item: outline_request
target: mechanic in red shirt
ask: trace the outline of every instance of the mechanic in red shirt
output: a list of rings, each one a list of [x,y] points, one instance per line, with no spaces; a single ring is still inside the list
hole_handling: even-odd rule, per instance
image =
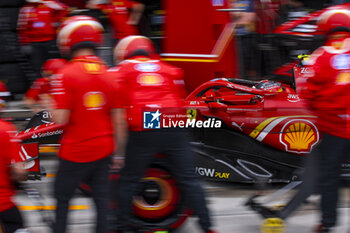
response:
[[[96,205],[97,219],[96,233],[107,233],[108,171],[109,156],[114,152],[114,139],[112,122],[114,94],[111,83],[106,77],[107,67],[101,59],[95,55],[96,46],[102,42],[103,28],[94,18],[87,16],[75,16],[67,19],[62,25],[58,35],[58,45],[62,54],[69,55],[73,58],[60,70],[59,74],[54,75],[51,85],[51,89],[54,100],[52,113],[54,121],[59,124],[64,124],[64,131],[61,141],[61,145],[59,153],[60,162],[54,187],[54,195],[57,200],[56,219],[54,226],[54,233],[62,233],[66,231],[68,204],[81,180],[91,180],[92,196]]]
[[[321,223],[315,227],[314,233],[327,233],[331,232],[336,223],[337,215],[336,211],[338,199],[339,176],[342,162],[346,159],[350,150],[350,120],[349,116],[350,98],[350,11],[337,6],[323,13],[319,18],[317,23],[319,32],[326,35],[326,40],[325,45],[319,48],[304,62],[309,71],[304,77],[307,81],[299,88],[301,97],[305,100],[309,107],[318,118],[318,128],[322,134],[322,141],[318,145],[308,156],[305,171],[303,175],[303,183],[299,190],[282,210],[277,211],[271,210],[263,206],[257,206],[257,210],[265,217],[278,217],[282,219],[286,218],[298,208],[309,196],[313,194],[316,188],[319,188],[322,197],[321,202]]]
[[[199,222],[204,232],[212,232],[211,223],[202,188],[197,177],[190,148],[188,134],[178,129],[161,129],[160,112],[182,113],[184,87],[183,74],[182,70],[159,60],[152,42],[148,38],[141,36],[130,36],[121,40],[117,45],[114,53],[118,66],[109,72],[118,83],[117,93],[120,107],[125,109],[125,116],[121,119],[127,119],[129,135],[125,153],[125,166],[121,173],[119,181],[119,190],[117,201],[118,205],[117,214],[117,232],[129,230],[128,227],[132,226],[132,198],[136,191],[138,182],[143,176],[146,170],[150,166],[155,154],[163,153],[167,156],[169,168],[179,184],[189,203],[193,205],[195,213],[199,218]],[[117,169],[123,165],[122,160],[124,156],[124,147],[119,141],[119,152],[114,157],[114,165]],[[148,129],[148,124],[144,125],[143,118],[148,111],[153,120],[148,123],[155,123]]]
[[[0,82],[0,110],[5,107],[6,107],[6,103],[5,100],[7,96],[8,98],[11,94],[8,90],[5,84],[1,81]]]
[[[15,190],[13,185],[13,181],[18,181],[23,179],[26,173],[23,166],[22,160],[19,153],[19,146],[17,142],[13,139],[13,133],[16,131],[13,125],[7,122],[0,120],[0,189],[0,232],[2,227],[6,233],[12,233],[16,231],[23,230],[22,232],[27,232],[23,227],[23,221],[19,211],[12,199],[15,194]],[[0,103],[0,112],[4,105]]]
[[[27,47],[30,46],[30,50],[29,54],[32,65],[36,73],[40,75],[40,70],[44,62],[49,59],[59,57],[59,55],[56,44],[56,31],[59,23],[68,13],[68,7],[57,0],[49,0],[45,1],[41,0],[26,0],[28,3],[21,8],[19,16],[18,29],[20,42]]]
[[[313,151],[311,155],[315,154],[319,162],[320,170],[319,184],[321,196],[321,210],[322,212],[321,223],[315,230],[315,232],[331,232],[331,228],[336,225],[336,211],[338,198],[339,176],[342,161],[346,160],[350,150],[350,61],[350,10],[338,7],[334,7],[321,15],[317,21],[318,29],[328,36],[325,45],[316,50],[306,62],[311,71],[305,85],[304,91],[300,94],[306,101],[311,110],[318,116],[318,127],[322,134],[322,141]]]
[[[50,59],[44,63],[41,74],[42,73],[43,77],[38,79],[34,82],[26,93],[24,99],[25,104],[29,107],[35,112],[41,111],[40,110],[42,105],[41,101],[45,94],[46,95],[50,93],[50,77],[52,77],[52,75],[56,74],[58,70],[62,68],[67,62],[65,59],[58,58],[56,59]]]
[[[133,35],[137,35],[138,31],[136,26],[129,23],[130,19],[130,15],[129,10],[132,8],[133,2],[128,0],[110,0],[108,4],[93,4],[93,2],[89,3],[89,8],[96,8],[102,10],[102,12],[108,16],[109,20],[110,23],[113,28],[114,32],[114,37],[116,41],[116,42],[123,38],[127,36]]]

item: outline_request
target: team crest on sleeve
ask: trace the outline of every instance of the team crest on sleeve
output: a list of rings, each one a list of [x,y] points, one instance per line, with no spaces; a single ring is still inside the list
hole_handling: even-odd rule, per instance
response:
[[[101,92],[87,92],[83,97],[83,103],[87,110],[97,110],[102,109],[102,107],[106,104],[106,100],[105,95]]]
[[[157,64],[153,63],[141,63],[136,65],[135,64],[134,68],[139,71],[144,72],[155,72],[159,70],[160,68],[161,67]]]

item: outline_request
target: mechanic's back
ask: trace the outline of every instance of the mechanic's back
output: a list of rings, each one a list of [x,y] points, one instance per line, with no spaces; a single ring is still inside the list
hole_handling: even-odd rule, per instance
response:
[[[105,157],[113,152],[113,133],[111,121],[111,106],[110,102],[112,93],[112,90],[105,76],[107,69],[102,60],[96,56],[79,56],[74,58],[61,70],[61,74],[56,75],[52,92],[55,97],[57,109],[69,109],[70,113],[68,121],[65,127],[65,131],[63,135],[60,156],[71,161],[80,162],[88,162]],[[66,151],[70,151],[68,155]]]
[[[57,200],[56,219],[54,226],[54,233],[64,233],[66,230],[69,201],[73,196],[75,190],[81,181],[90,180],[92,196],[96,205],[97,219],[96,233],[107,233],[108,183],[108,171],[109,157],[114,151],[114,142],[112,122],[112,101],[115,99],[111,96],[113,92],[106,76],[106,67],[100,58],[96,56],[96,47],[102,42],[103,28],[94,18],[87,16],[74,16],[63,22],[58,37],[58,43],[61,53],[72,57],[71,61],[54,77],[51,85],[54,101],[53,119],[57,123],[65,125],[59,153],[60,161],[55,183],[54,193]]]
[[[127,140],[118,138],[118,150],[114,157],[114,168],[121,168],[123,159],[125,156],[125,166],[121,172],[119,180],[117,219],[117,232],[128,231],[133,224],[132,205],[132,196],[136,194],[137,184],[144,174],[147,168],[151,165],[154,155],[162,153],[166,155],[167,167],[174,176],[187,200],[192,204],[195,213],[199,218],[199,222],[203,232],[212,233],[210,216],[206,204],[204,194],[195,171],[192,154],[187,133],[179,129],[163,129],[159,118],[169,112],[176,119],[183,109],[183,102],[184,84],[182,76],[182,71],[159,60],[152,43],[148,38],[141,36],[130,36],[121,40],[115,48],[115,55],[118,65],[111,73],[117,81],[117,91],[120,110],[122,113],[119,119],[128,119],[129,134],[126,145],[120,143]],[[144,125],[145,115],[149,117],[150,124]],[[151,123],[157,119],[157,124]]]
[[[336,224],[337,216],[338,190],[340,182],[339,176],[342,162],[348,159],[350,140],[350,130],[349,126],[350,122],[349,113],[350,101],[350,12],[346,7],[340,5],[324,12],[317,20],[318,31],[327,36],[325,45],[312,53],[307,63],[309,70],[304,89],[301,93],[301,97],[305,99],[309,107],[317,117],[318,128],[322,136],[322,140],[312,152],[310,156],[316,156],[320,172],[316,176],[319,183],[317,187],[321,195],[321,207],[322,215],[320,223],[314,230],[318,233],[326,233],[333,232],[333,228]],[[317,167],[317,163],[313,166]]]
[[[162,109],[163,112],[175,110],[183,106],[184,88],[184,83],[182,78],[183,72],[180,68],[175,67],[161,61],[156,58],[149,57],[144,51],[136,51],[136,55],[129,59],[125,60],[119,64],[116,70],[116,77],[121,77],[121,78],[117,78],[119,99],[123,101],[121,103],[127,111],[129,128],[133,131],[139,131],[143,130],[143,126],[142,111],[152,108],[155,109]],[[122,78],[127,76],[129,78]]]

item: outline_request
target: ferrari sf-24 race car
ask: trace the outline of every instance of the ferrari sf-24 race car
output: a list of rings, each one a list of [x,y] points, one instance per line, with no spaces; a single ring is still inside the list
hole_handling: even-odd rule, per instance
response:
[[[293,172],[302,166],[303,161],[307,155],[319,141],[321,137],[316,125],[316,118],[307,109],[294,88],[294,84],[290,85],[279,82],[265,80],[257,82],[244,80],[223,78],[213,80],[204,84],[199,87],[187,97],[188,108],[199,118],[213,118],[221,120],[224,126],[219,129],[198,129],[194,131],[193,149],[196,153],[198,174],[214,180],[239,182],[254,182],[258,180],[264,180],[268,182],[288,182],[299,179],[298,175]]]
[[[316,125],[316,117],[309,112],[296,92],[294,85],[269,80],[255,81],[220,78],[206,82],[193,91],[185,100],[188,117],[192,120],[199,121],[220,121],[220,128],[193,128],[193,137],[191,142],[196,158],[197,165],[196,170],[198,174],[207,178],[221,181],[244,182],[253,182],[259,179],[264,179],[269,182],[288,182],[299,178],[293,172],[301,167],[302,161],[319,141],[321,137]],[[24,145],[37,143],[40,151],[44,151],[48,148],[57,147],[59,138],[63,131],[63,127],[52,122],[48,123],[49,114],[44,112],[35,115],[28,125],[27,129],[17,134],[18,139],[22,140]]]
[[[308,72],[302,67],[297,65],[294,69],[295,79],[289,83],[270,80],[254,81],[224,78],[214,79],[199,86],[185,99],[187,114],[191,121],[220,121],[221,128],[197,128],[193,129],[192,147],[195,155],[197,173],[207,179],[224,182],[238,182],[253,183],[257,181],[274,182],[289,182],[300,179],[296,169],[302,169],[303,162],[308,154],[322,138],[317,127],[316,118],[307,109],[297,93],[298,83],[303,82],[303,72]],[[135,218],[142,226],[146,225],[153,229],[177,229],[191,213],[176,183],[162,159],[164,155],[155,155],[154,163],[140,183],[138,194],[134,197],[134,208]],[[49,113],[45,111],[35,115],[29,123],[27,128],[15,136],[23,141],[22,152],[29,160],[59,147],[58,140],[63,131],[63,127],[52,122],[47,123],[50,119]],[[40,167],[36,159],[37,163],[28,164],[28,168],[34,169],[32,177],[40,179]],[[79,187],[85,192],[89,193],[89,182],[87,181]],[[349,173],[350,163],[343,163],[343,174]],[[118,174],[111,174],[112,183],[118,179]]]

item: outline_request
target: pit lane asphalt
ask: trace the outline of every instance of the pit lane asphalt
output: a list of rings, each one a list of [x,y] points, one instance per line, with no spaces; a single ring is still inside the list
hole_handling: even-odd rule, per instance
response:
[[[214,223],[215,228],[221,233],[258,233],[262,219],[255,213],[243,205],[249,196],[255,193],[255,187],[251,185],[233,184],[222,184],[203,182],[207,195],[207,199]],[[94,232],[94,206],[91,200],[79,191],[77,191],[70,205],[77,208],[76,210],[70,210],[68,231],[69,233],[82,232],[87,233]],[[311,228],[317,223],[318,215],[316,204],[318,199],[315,196],[311,198],[311,203],[306,204],[289,219],[286,224],[288,233],[304,233],[311,232]],[[45,206],[54,206],[55,202],[52,189],[53,185],[54,177],[47,177],[40,181],[28,181],[28,185],[34,187],[40,191]],[[23,210],[22,213],[25,219],[26,224],[30,232],[41,233],[51,232],[42,220],[39,211],[35,210]],[[336,229],[335,233],[343,233],[347,232],[349,228],[347,226],[350,221],[350,209],[345,206],[344,200],[339,208],[340,226]],[[48,174],[55,174],[57,166],[57,159],[53,156],[46,156],[41,161],[41,165],[44,166]],[[25,208],[32,209],[35,205],[26,195],[22,190],[17,195],[15,199],[20,208]],[[179,233],[201,233],[194,218],[190,218],[183,227],[176,231]],[[289,194],[270,204],[280,204],[289,199]],[[272,192],[280,186],[274,186],[268,188],[267,192]],[[344,196],[349,193],[347,189],[342,189]]]
[[[207,196],[208,205],[213,218],[214,228],[221,233],[258,233],[262,219],[259,215],[245,207],[244,204],[248,197],[256,192],[254,185],[208,183],[203,181],[203,183]],[[78,209],[69,211],[69,220],[68,233],[84,232],[85,233],[94,232],[94,207],[90,198],[77,191],[76,194],[70,204]],[[311,204],[305,205],[300,209],[291,217],[286,221],[286,233],[306,233],[311,232],[312,227],[318,222],[317,197],[312,197]],[[15,198],[16,203],[22,208],[29,209],[21,211],[24,217],[26,225],[31,233],[47,233],[52,232],[42,220],[39,211],[30,209],[35,208],[35,205],[26,195],[23,191],[20,191]],[[348,233],[350,228],[349,188],[341,190],[343,199],[339,207],[339,225],[334,232],[337,233]],[[27,184],[39,190],[43,198],[44,205],[50,207],[55,205],[55,201],[53,197],[53,186],[54,176],[52,177],[46,177],[41,181],[26,181]],[[57,166],[57,158],[54,156],[42,156],[41,162],[41,166],[45,167],[47,174],[55,174]],[[177,230],[178,233],[201,233],[195,219],[191,218],[186,222],[184,226]],[[5,116],[18,117],[29,117],[31,114],[27,112],[17,112],[15,113],[6,113]],[[285,195],[271,204],[283,204],[293,193]],[[269,188],[265,191],[270,194],[281,186],[274,186]],[[10,104],[10,109],[17,109],[20,103],[15,102]],[[18,128],[22,128],[25,123],[17,124]]]

